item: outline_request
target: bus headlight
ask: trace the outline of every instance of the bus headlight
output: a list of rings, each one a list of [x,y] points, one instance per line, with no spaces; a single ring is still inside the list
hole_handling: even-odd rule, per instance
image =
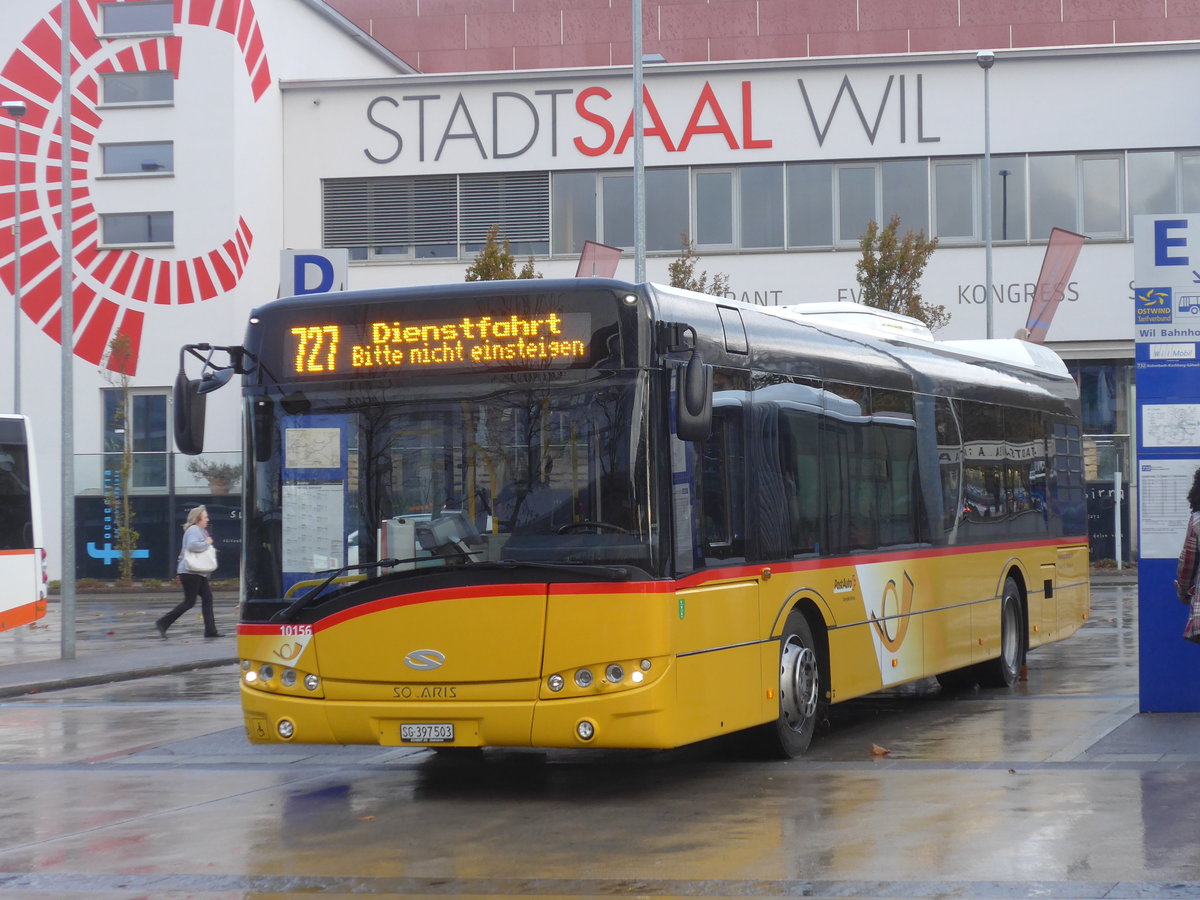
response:
[[[285,668],[282,673],[280,680],[282,685],[289,688],[294,686],[297,682],[298,676],[296,670],[291,668]]]
[[[548,677],[547,684],[550,690],[557,693],[564,689],[565,681],[561,674],[555,674]]]
[[[262,664],[259,669],[259,680],[266,682],[271,681],[274,677],[275,674],[273,666],[269,664]]]
[[[318,676],[314,674],[307,674],[304,680],[304,687],[311,692],[317,691],[320,685],[320,681]]]
[[[281,739],[289,740],[294,736],[295,728],[293,723],[287,719],[281,719],[277,724],[276,730]]]
[[[591,686],[593,682],[593,675],[590,669],[582,668],[575,671],[574,680],[577,686],[581,688],[587,688]]]
[[[612,663],[607,666],[605,672],[605,677],[608,682],[612,684],[619,684],[624,678],[624,669],[620,664]]]
[[[583,741],[591,741],[595,735],[595,723],[590,720],[585,719],[578,722],[576,728],[576,732],[579,739]]]

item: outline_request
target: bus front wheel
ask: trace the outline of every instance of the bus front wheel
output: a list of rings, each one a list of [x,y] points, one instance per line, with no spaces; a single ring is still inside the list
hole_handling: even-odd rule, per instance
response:
[[[1001,609],[1001,644],[999,657],[982,665],[979,671],[979,683],[988,687],[1009,687],[1016,683],[1025,658],[1024,619],[1022,611],[1020,590],[1015,579],[1010,576],[1005,579]]]
[[[765,726],[772,739],[770,744],[774,754],[783,757],[798,757],[808,749],[824,709],[822,670],[819,644],[815,641],[808,621],[799,611],[793,611],[786,621],[780,640],[779,688],[779,715],[776,722]]]

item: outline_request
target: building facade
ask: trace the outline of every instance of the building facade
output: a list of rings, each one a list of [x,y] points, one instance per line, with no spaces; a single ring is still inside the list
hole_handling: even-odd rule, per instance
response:
[[[113,482],[123,449],[133,452],[134,529],[139,532],[135,574],[140,577],[172,577],[184,508],[207,501],[227,551],[220,573],[236,575],[239,504],[235,488],[210,479],[172,451],[169,396],[182,342],[238,343],[249,308],[277,295],[282,230],[282,78],[321,73],[326,77],[395,75],[412,70],[323,3],[300,0],[141,0],[124,3],[72,0],[69,20],[72,157],[71,264],[73,279],[73,496],[62,497],[63,387],[61,376],[62,244],[62,5],[54,0],[5,4],[0,51],[0,100],[24,103],[24,116],[0,115],[0,303],[6,311],[20,292],[20,329],[0,328],[0,386],[0,404],[31,416],[41,458],[42,489],[51,578],[60,576],[62,509],[74,504],[79,577],[115,578]],[[215,398],[207,462],[235,465],[241,442],[238,403],[232,398]],[[20,286],[16,280],[15,198],[20,184]],[[20,352],[20,396],[14,397],[14,352]]]
[[[320,0],[75,0],[72,5],[74,358],[74,490],[64,499],[52,474],[44,477],[48,535],[59,535],[59,509],[75,504],[77,576],[114,577],[116,559],[109,506],[116,455],[133,452],[139,577],[169,577],[183,508],[207,501],[220,536],[235,549],[240,509],[233,473],[241,443],[240,406],[233,390],[212,395],[204,466],[173,452],[169,395],[183,342],[239,343],[251,308],[279,295],[281,250],[344,248],[352,287],[459,281],[493,225],[545,276],[571,276],[588,239],[627,249],[633,245],[631,86],[625,12],[606,1],[525,5],[520,0],[387,4],[412,28],[381,46],[389,31],[350,0],[337,0],[355,25]],[[1069,281],[1056,296],[1048,340],[1080,377],[1091,449],[1088,474],[1099,497],[1116,469],[1131,477],[1133,215],[1200,209],[1200,100],[1185,88],[1196,81],[1200,44],[1162,42],[1159,19],[1077,18],[1105,4],[1053,4],[1064,20],[1042,32],[1015,22],[970,23],[991,6],[960,4],[966,24],[935,25],[926,4],[861,4],[853,25],[837,3],[794,16],[797,4],[760,3],[647,3],[647,49],[673,61],[644,68],[648,277],[663,281],[685,238],[696,246],[699,270],[728,275],[733,298],[768,305],[856,299],[858,239],[867,222],[893,216],[940,241],[922,283],[924,298],[951,313],[943,337],[983,337],[989,308],[997,337],[1025,326],[1052,227],[1087,236]],[[60,471],[60,154],[59,3],[42,1],[7,11],[2,89],[29,108],[19,121],[0,115],[0,291],[21,297],[20,339],[0,334],[0,359],[21,350],[21,411],[32,416],[48,474]],[[984,201],[990,191],[993,271],[991,299],[985,283]],[[976,46],[997,48],[986,105]],[[21,196],[21,285],[15,280],[14,187]],[[0,365],[0,405],[13,402],[13,367]],[[907,14],[903,46],[880,24]],[[1177,15],[1168,23],[1178,37],[1197,22]],[[625,251],[616,275],[632,278],[633,258]],[[236,553],[229,553],[221,574],[236,574]]]

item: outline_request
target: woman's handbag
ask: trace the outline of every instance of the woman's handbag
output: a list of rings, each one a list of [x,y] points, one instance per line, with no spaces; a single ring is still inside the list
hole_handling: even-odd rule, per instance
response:
[[[210,544],[202,551],[184,551],[184,565],[190,573],[206,575],[214,571],[217,566],[216,548]]]

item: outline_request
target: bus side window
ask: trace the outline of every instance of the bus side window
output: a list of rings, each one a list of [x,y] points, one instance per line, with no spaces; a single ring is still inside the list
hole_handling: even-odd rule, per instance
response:
[[[961,405],[963,422],[964,441],[965,519],[976,524],[990,524],[1005,518],[1009,512],[1004,479],[1004,438],[1001,407],[970,401],[963,401]]]
[[[714,410],[712,432],[699,447],[699,541],[704,557],[724,560],[742,557],[744,553],[743,519],[745,489],[742,411],[740,407],[729,407]]]
[[[797,556],[815,552],[819,549],[821,516],[820,511],[820,420],[816,414],[786,409],[781,415],[780,435],[785,504],[790,522],[790,543],[785,555]]]
[[[879,518],[878,541],[880,546],[915,543],[920,539],[922,507],[917,455],[917,433],[912,395],[904,392],[874,388],[871,393],[874,448],[879,455],[876,464],[880,471],[876,504]]]
[[[847,425],[829,416],[823,416],[820,434],[822,489],[826,519],[826,543],[824,549],[825,554],[837,554],[846,552],[850,545],[849,456]]]
[[[958,524],[962,511],[962,445],[960,431],[953,401],[943,398],[936,401],[935,416],[936,442],[941,485],[940,495],[942,504],[941,516],[943,530],[948,536],[953,534]]]
[[[881,423],[877,421],[873,426],[885,473],[878,483],[877,505],[879,520],[879,546],[885,546],[918,542],[920,507],[919,477],[917,468],[916,437],[915,427]]]
[[[1047,524],[1043,477],[1045,470],[1045,442],[1042,437],[1041,415],[1033,410],[1007,408],[1004,412],[1006,440],[1005,446],[1006,466],[1006,480],[1010,503],[1010,510],[1014,518],[1014,532],[1024,535],[1045,533]]]

